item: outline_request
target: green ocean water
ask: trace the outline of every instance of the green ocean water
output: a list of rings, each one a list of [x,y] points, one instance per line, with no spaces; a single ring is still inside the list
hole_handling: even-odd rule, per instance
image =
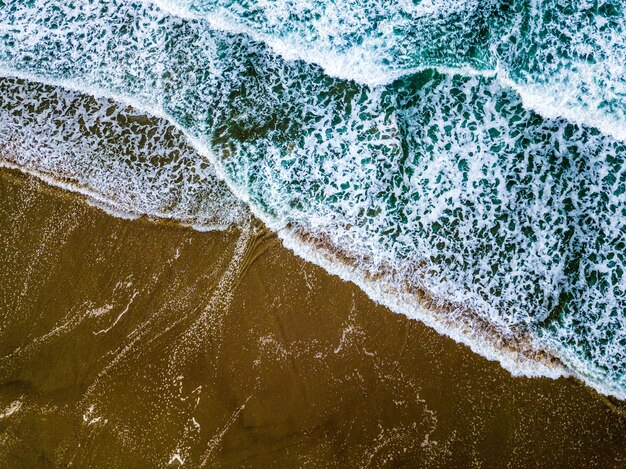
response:
[[[625,159],[626,117],[626,20],[621,2],[528,1],[402,2],[311,1],[305,2],[164,2],[80,1],[70,5],[50,0],[0,2],[0,127],[6,161],[35,173],[67,180],[113,211],[174,218],[201,228],[224,227],[246,217],[245,203],[298,253],[355,282],[393,310],[420,319],[518,374],[555,376],[573,374],[604,394],[626,397]],[[403,294],[418,287],[450,310],[447,319],[432,318]],[[550,367],[529,353],[514,354],[515,346],[550,353],[561,363]],[[350,262],[320,261],[320,246],[306,239],[324,240],[324,248],[336,251]],[[473,311],[477,323],[468,323],[463,310]]]

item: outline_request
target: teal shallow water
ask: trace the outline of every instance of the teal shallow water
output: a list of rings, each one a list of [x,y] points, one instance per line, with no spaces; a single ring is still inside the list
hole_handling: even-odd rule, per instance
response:
[[[497,74],[498,78],[523,96],[526,106],[550,117],[565,117],[574,122],[593,125],[612,135],[626,138],[625,115],[623,103],[626,87],[623,65],[626,59],[624,3],[620,1],[502,0],[415,0],[321,1],[317,0],[269,2],[265,1],[197,0],[153,0],[155,4],[176,15],[206,20],[212,28],[244,33],[268,45],[284,57],[297,58],[320,65],[331,75],[373,85],[390,82],[399,76],[429,67],[462,68],[464,73]]]
[[[81,1],[69,6],[52,0],[0,3],[0,72],[10,78],[3,80],[0,116],[3,142],[26,141],[15,149],[10,161],[32,171],[72,178],[90,194],[123,211],[173,217],[195,225],[218,226],[236,222],[243,210],[232,194],[249,204],[253,212],[285,235],[305,232],[351,259],[350,265],[327,267],[355,280],[367,277],[387,286],[375,298],[402,313],[430,321],[393,296],[413,287],[427,291],[437,302],[473,311],[484,326],[475,329],[453,311],[444,322],[434,318],[431,324],[519,374],[575,374],[603,393],[626,397],[626,281],[624,277],[626,209],[624,155],[625,84],[624,17],[621,3],[511,2],[401,3],[312,2],[274,6],[265,3]],[[501,347],[505,343],[528,342],[531,348],[551,351],[564,365],[553,369]],[[315,245],[291,244],[292,248],[315,261]],[[154,113],[155,120],[132,126],[127,116]],[[110,98],[134,105],[109,114]],[[168,131],[175,142],[175,150],[157,138]],[[70,136],[85,146],[85,150],[62,144]],[[146,156],[156,148],[165,155],[159,162]]]

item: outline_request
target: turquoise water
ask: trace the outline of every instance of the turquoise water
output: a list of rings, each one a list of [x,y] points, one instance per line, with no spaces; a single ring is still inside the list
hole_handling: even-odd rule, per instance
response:
[[[172,217],[200,227],[224,226],[245,218],[244,202],[301,255],[362,286],[374,299],[432,326],[518,374],[555,376],[572,373],[603,393],[626,398],[626,280],[624,276],[626,211],[626,66],[625,17],[621,2],[452,2],[322,1],[166,2],[78,1],[69,6],[57,0],[0,2],[0,71],[1,75],[0,129],[11,163],[37,173],[67,178],[93,197],[121,211]],[[411,292],[425,290],[433,303],[426,309]],[[62,144],[71,136],[86,149]],[[544,351],[557,359],[546,363]]]

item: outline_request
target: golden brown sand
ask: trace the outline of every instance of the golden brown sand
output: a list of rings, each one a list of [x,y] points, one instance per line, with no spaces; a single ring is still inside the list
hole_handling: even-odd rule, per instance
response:
[[[417,323],[373,303],[356,288],[299,259],[280,245],[278,239],[256,222],[249,229],[202,233],[180,226],[145,220],[125,220],[111,217],[77,197],[17,173],[2,170],[0,182],[0,467],[177,467],[303,467],[626,467],[626,419],[620,407],[573,380],[515,378],[492,362]]]

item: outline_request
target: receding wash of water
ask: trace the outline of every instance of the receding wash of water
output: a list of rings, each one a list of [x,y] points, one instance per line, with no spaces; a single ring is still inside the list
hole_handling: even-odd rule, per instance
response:
[[[425,324],[499,363],[515,376],[575,377],[602,394],[626,400],[626,4],[621,0],[341,0],[75,0],[0,0],[0,163],[85,195],[94,203],[117,216],[167,218],[201,230],[225,230],[258,217],[298,255],[359,286],[375,301]]]

